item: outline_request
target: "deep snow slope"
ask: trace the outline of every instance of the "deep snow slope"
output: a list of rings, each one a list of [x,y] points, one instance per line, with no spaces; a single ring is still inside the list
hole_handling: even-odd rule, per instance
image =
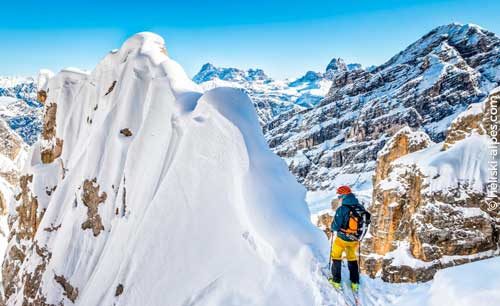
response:
[[[401,306],[415,306],[426,305],[435,306],[442,305],[465,306],[479,305],[486,306],[493,306],[500,305],[500,292],[498,289],[500,286],[500,257],[485,260],[457,267],[449,268],[439,271],[428,288],[424,287],[409,292],[407,296],[397,302],[396,305]]]
[[[107,55],[90,74],[74,69],[65,69],[39,87],[47,93],[43,131],[40,140],[34,145],[21,181],[15,209],[11,210],[12,232],[3,269],[7,305],[244,305],[330,305],[334,297],[318,269],[325,264],[328,245],[325,236],[310,223],[308,209],[304,200],[305,190],[288,171],[286,164],[269,150],[250,100],[243,92],[230,88],[218,88],[204,92],[189,79],[179,65],[167,56],[163,39],[153,33],[139,33],[126,41],[120,49]]]

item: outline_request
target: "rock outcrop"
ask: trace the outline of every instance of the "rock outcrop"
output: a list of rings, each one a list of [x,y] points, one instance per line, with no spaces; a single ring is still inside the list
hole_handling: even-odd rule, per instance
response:
[[[362,270],[373,277],[379,275],[387,282],[413,282],[430,280],[438,269],[499,255],[500,208],[496,210],[490,210],[487,201],[487,193],[490,137],[492,125],[487,116],[493,100],[500,96],[500,92],[496,91],[483,102],[474,104],[453,121],[448,131],[446,141],[434,145],[424,132],[413,132],[408,128],[403,129],[394,136],[379,153],[373,183],[372,222],[369,235],[362,247]],[[497,193],[495,201],[499,201]]]
[[[27,147],[21,137],[10,128],[4,120],[0,119],[0,210],[0,255],[2,259],[6,251],[5,249],[9,235],[9,230],[8,223],[12,220],[8,220],[11,202],[14,197],[17,185],[22,187],[28,185],[29,177],[21,176],[21,169],[27,154]],[[36,200],[29,203],[26,207],[30,207],[30,209],[19,209],[19,218],[32,220],[33,205],[36,205]],[[17,249],[11,252],[13,258],[23,256],[21,250]],[[11,275],[15,274],[15,271],[8,271],[7,274]],[[2,297],[0,293],[0,306],[2,303]],[[1,276],[5,277],[5,273]]]

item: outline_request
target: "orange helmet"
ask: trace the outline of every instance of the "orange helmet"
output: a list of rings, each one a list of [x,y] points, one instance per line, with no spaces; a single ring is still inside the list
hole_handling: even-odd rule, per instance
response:
[[[352,192],[350,188],[351,187],[345,186],[340,186],[337,190],[337,194],[341,195],[345,195],[353,193]]]

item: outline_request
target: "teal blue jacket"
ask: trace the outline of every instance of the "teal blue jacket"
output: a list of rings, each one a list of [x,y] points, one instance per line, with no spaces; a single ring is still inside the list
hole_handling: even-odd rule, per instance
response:
[[[348,206],[358,206],[356,205],[363,206],[359,202],[355,195],[351,193],[352,194],[338,196],[342,198],[342,205],[338,208],[337,208],[335,216],[331,225],[331,229],[333,232],[337,232],[337,236],[342,239],[346,241],[355,241],[349,238],[346,234],[340,231],[341,227],[347,224],[349,219],[349,212],[350,210]]]

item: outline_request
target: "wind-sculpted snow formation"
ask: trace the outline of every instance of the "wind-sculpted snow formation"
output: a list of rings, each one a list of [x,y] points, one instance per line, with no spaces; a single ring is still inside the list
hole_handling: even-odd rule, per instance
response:
[[[41,84],[39,89],[47,92],[43,129],[40,140],[33,146],[18,192],[15,210],[9,219],[12,231],[3,268],[5,295],[9,305],[324,305],[331,294],[318,268],[325,263],[328,246],[325,236],[310,223],[308,209],[304,200],[305,190],[288,171],[286,164],[269,150],[250,99],[238,89],[218,88],[204,92],[188,78],[181,67],[167,56],[163,38],[151,33],[140,33],[127,40],[122,48],[107,55],[90,74],[73,69],[64,70]]]

